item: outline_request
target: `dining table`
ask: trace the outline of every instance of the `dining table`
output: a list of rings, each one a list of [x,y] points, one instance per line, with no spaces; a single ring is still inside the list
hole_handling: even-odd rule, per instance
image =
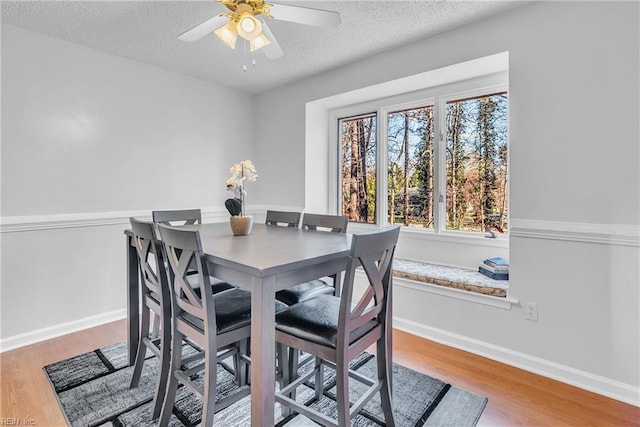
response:
[[[251,426],[274,426],[274,396],[276,376],[275,345],[275,293],[280,290],[315,279],[343,272],[347,266],[351,243],[351,234],[335,233],[297,228],[254,224],[250,235],[234,236],[228,223],[208,223],[181,227],[199,231],[210,275],[251,292]],[[130,230],[125,230],[127,250],[128,327],[129,364],[133,365],[139,337],[139,300],[137,256]]]

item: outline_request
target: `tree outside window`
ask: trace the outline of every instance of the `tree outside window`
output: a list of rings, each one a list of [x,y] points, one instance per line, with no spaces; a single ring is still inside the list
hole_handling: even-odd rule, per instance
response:
[[[387,151],[388,163],[387,182],[388,208],[387,219],[389,224],[401,224],[407,226],[427,228],[434,228],[434,199],[433,195],[434,173],[434,158],[433,141],[434,137],[433,118],[433,105],[405,110],[392,112],[387,115]]]
[[[360,117],[340,119],[339,124],[341,151],[341,173],[342,215],[347,216],[351,222],[376,223],[376,182],[377,178],[376,145],[376,132],[377,118],[375,113]]]
[[[434,97],[428,102],[408,104],[408,108],[380,108],[378,112],[338,119],[341,184],[341,212],[353,222],[395,224],[437,232],[450,231],[508,233],[508,93],[499,86],[495,86],[494,90],[478,89],[473,96],[442,95]],[[376,200],[386,201],[386,212],[379,212],[381,206],[376,206]],[[377,162],[378,149],[381,155],[386,171]],[[385,118],[377,135],[379,113]],[[379,190],[382,198],[376,199]]]
[[[508,196],[507,163],[508,158],[507,135],[507,94],[504,92],[485,96],[447,102],[446,107],[446,211],[447,215],[446,226],[447,230],[484,231],[490,230],[504,234],[508,228],[507,220]]]

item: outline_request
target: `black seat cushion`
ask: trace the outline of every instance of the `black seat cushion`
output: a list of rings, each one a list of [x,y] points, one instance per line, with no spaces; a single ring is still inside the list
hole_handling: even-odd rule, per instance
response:
[[[334,294],[334,287],[321,280],[314,280],[309,282],[304,283],[276,292],[276,299],[290,306],[298,303],[303,302],[324,294]]]
[[[226,290],[233,289],[236,287],[215,277],[210,276],[209,278],[211,285],[212,294],[216,294]],[[194,276],[189,278],[190,283],[197,295],[200,297],[199,288],[200,284],[199,283],[198,276]]]
[[[308,341],[335,348],[337,347],[338,324],[338,318],[340,306],[340,297],[325,294],[309,300],[296,304],[277,314],[276,319],[276,328],[281,331]],[[371,320],[361,327],[351,332],[350,339],[350,345],[371,330],[379,323],[375,320]]]
[[[240,289],[235,289],[222,292],[214,295],[215,308],[216,312],[217,333],[223,333],[249,324],[251,319],[251,293]]]
[[[234,330],[249,324],[251,320],[251,293],[247,291],[232,287],[232,288],[214,295],[213,299],[215,304],[217,333],[220,334]],[[203,321],[186,313],[182,316],[199,329],[203,331]],[[280,312],[286,309],[286,305],[276,300],[275,303],[275,309],[276,313]],[[194,292],[199,293],[199,288]]]
[[[232,289],[236,289],[236,287],[227,283],[211,277],[211,290],[214,295],[224,291]],[[200,288],[195,286],[194,293],[199,297],[201,297]]]
[[[236,287],[232,285],[226,282],[225,282],[213,277],[210,277],[211,289],[213,294],[216,294],[222,292],[226,290],[233,289]]]

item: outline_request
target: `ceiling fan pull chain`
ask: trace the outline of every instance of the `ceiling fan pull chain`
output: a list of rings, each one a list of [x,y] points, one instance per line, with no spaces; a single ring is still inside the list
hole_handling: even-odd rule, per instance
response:
[[[247,72],[248,70],[246,63],[247,63],[247,45],[246,41],[243,40],[243,72]]]

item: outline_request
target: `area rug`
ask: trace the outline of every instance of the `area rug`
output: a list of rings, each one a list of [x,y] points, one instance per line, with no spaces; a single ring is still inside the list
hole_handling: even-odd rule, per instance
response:
[[[155,426],[150,417],[150,410],[157,370],[157,359],[150,354],[145,362],[139,386],[129,390],[132,368],[127,366],[127,342],[122,342],[46,366],[44,370],[54,389],[69,426]],[[487,403],[487,399],[399,365],[393,364],[393,391],[395,422],[399,426],[451,426],[460,427],[476,425]],[[182,386],[178,390],[176,402],[169,426],[190,427],[199,425],[202,407],[201,401]],[[326,369],[324,389],[327,396],[318,401],[313,400],[313,383],[298,389],[298,399],[332,416],[335,412],[335,378],[330,369]],[[250,396],[215,414],[215,424],[222,426],[250,426]],[[370,401],[353,422],[352,426],[385,426],[379,396]],[[221,362],[218,366],[218,381],[217,394],[219,398],[239,391],[228,366]],[[352,364],[352,368],[364,375],[375,379],[376,371],[375,356],[364,352]],[[301,415],[282,419],[279,407],[276,403],[274,425],[285,427],[310,426],[317,425]],[[359,392],[358,387],[351,386],[350,393],[356,397]],[[185,345],[184,352],[194,351],[189,346]]]

